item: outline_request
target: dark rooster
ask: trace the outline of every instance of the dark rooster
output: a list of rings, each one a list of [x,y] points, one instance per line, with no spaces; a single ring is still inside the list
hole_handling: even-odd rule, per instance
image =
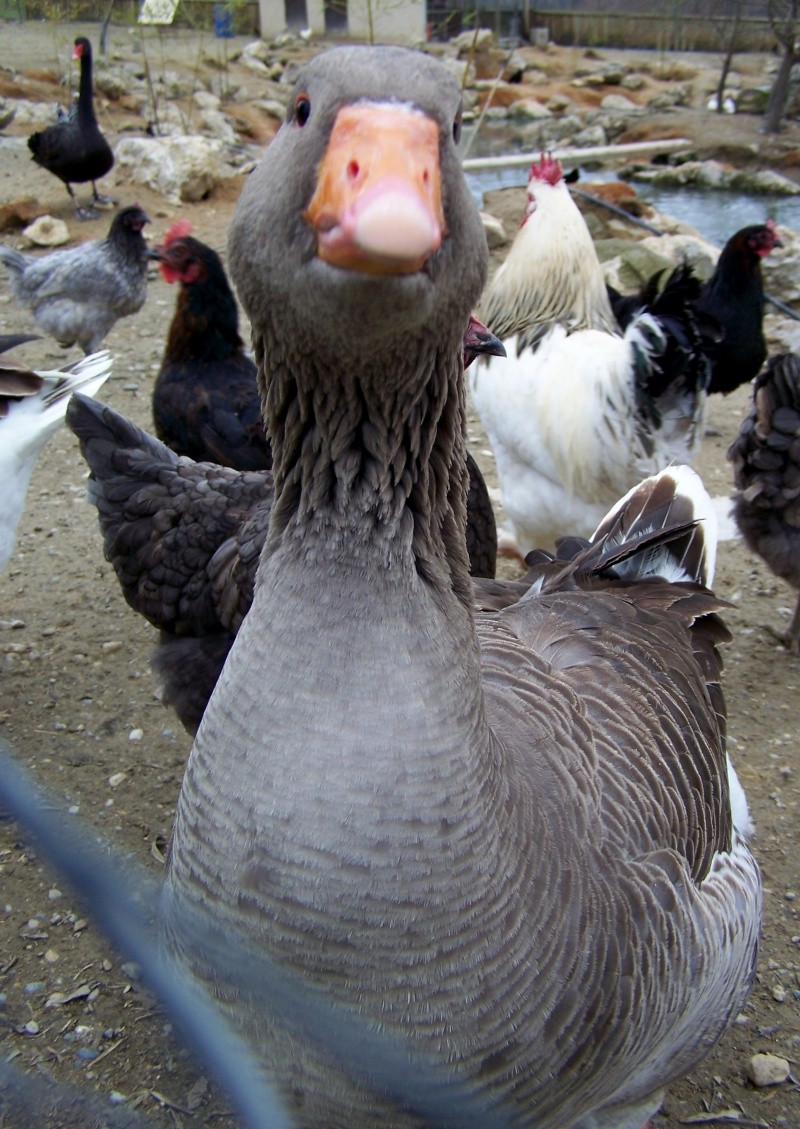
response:
[[[748,226],[735,233],[725,244],[712,275],[703,285],[697,306],[699,311],[714,318],[723,330],[723,337],[708,349],[711,366],[709,392],[729,393],[755,377],[766,359],[767,351],[763,330],[764,295],[760,264],[762,259],[776,247],[782,246],[773,220],[763,224]]]
[[[161,631],[152,664],[162,684],[164,702],[174,708],[186,730],[194,734],[241,622],[252,601],[256,570],[268,529],[273,497],[273,479],[271,470],[244,471],[183,457],[109,408],[79,394],[71,399],[66,423],[76,435],[91,472],[87,495],[98,511],[106,558],[112,563],[128,604]],[[480,491],[470,475],[467,517],[467,544],[472,576],[494,576],[497,543],[494,517],[482,477]],[[464,366],[481,353],[497,354],[503,346],[473,317],[464,336]]]
[[[766,367],[756,378],[749,412],[742,424],[737,438],[727,453],[732,464],[737,492],[734,499],[733,514],[747,546],[763,559],[775,574],[785,580],[796,590],[800,590],[800,359],[792,353],[771,357]],[[800,655],[800,602],[799,598],[788,632],[783,635],[776,634],[792,653]]]
[[[156,435],[178,454],[243,470],[267,469],[272,465],[271,448],[264,430],[255,364],[247,354],[238,330],[238,309],[220,257],[212,248],[189,235],[189,225],[181,220],[170,228],[162,244],[148,253],[160,262],[161,274],[168,283],[181,283],[163,358],[153,391],[153,416]]]
[[[118,318],[137,313],[145,302],[147,278],[147,247],[142,231],[150,219],[137,204],[122,210],[115,216],[106,239],[87,241],[71,249],[52,252],[40,257],[26,256],[15,249],[0,245],[0,259],[7,268],[15,298],[31,309],[37,325],[64,346],[79,345],[86,354],[95,352]]]
[[[99,194],[95,182],[110,171],[114,163],[113,152],[98,126],[93,106],[92,51],[90,41],[84,37],[78,37],[74,42],[73,57],[80,60],[79,92],[76,107],[66,116],[44,130],[32,134],[28,139],[28,146],[36,163],[63,181],[74,204],[76,217],[82,220],[97,217],[95,208],[79,206],[71,184],[92,181],[93,201],[97,203],[114,203],[110,199]]]

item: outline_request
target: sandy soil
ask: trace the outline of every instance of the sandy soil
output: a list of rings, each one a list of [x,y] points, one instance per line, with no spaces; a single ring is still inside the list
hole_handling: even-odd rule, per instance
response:
[[[123,602],[113,571],[104,560],[94,511],[84,500],[84,468],[73,436],[62,430],[47,448],[34,474],[13,560],[0,579],[0,658],[3,692],[0,731],[32,774],[85,823],[87,837],[101,834],[158,878],[190,740],[159,701],[148,663],[155,632]],[[732,603],[727,618],[734,637],[725,660],[730,746],[758,827],[756,848],[766,886],[763,948],[754,993],[734,1027],[693,1075],[671,1090],[653,1129],[672,1129],[701,1114],[704,1124],[731,1123],[796,1129],[800,1124],[800,1099],[796,1085],[757,1091],[744,1081],[745,1062],[757,1051],[787,1056],[795,1069],[800,1053],[800,923],[798,919],[798,737],[800,660],[785,653],[765,628],[785,626],[795,595],[735,540],[720,546],[716,588]],[[127,967],[87,920],[67,889],[9,821],[0,823],[0,1035],[3,1053],[28,1072],[124,1095],[157,1125],[231,1125],[226,1098],[207,1085],[170,1034],[170,1026]],[[142,426],[151,426],[150,397],[175,294],[153,274],[146,308],[115,327],[106,341],[115,358],[114,374],[102,397]],[[665,128],[689,132],[705,152],[725,144],[761,164],[790,165],[800,137],[795,125],[766,147],[755,119],[720,119],[696,108],[665,119]],[[711,404],[711,429],[698,466],[712,494],[725,494],[731,486],[725,453],[746,407],[746,389]],[[179,209],[194,223],[196,235],[221,250],[239,185],[235,181],[206,202]],[[61,185],[27,163],[28,174],[44,205],[67,220],[76,239],[104,234],[109,218],[82,225],[74,223]],[[52,54],[40,28],[5,26],[19,67],[52,67]],[[123,204],[140,200],[153,218],[150,240],[158,242],[177,210],[145,191],[122,185],[115,189]],[[0,331],[26,329],[33,324],[0,287]],[[44,366],[64,361],[63,352],[45,340],[26,347],[25,359]],[[491,483],[497,484],[493,461],[475,420],[473,448]],[[48,1008],[50,994],[84,988],[72,1002]],[[578,52],[563,52],[564,74],[582,58]],[[519,195],[507,199],[509,214],[520,214]],[[698,89],[714,84],[709,70],[696,80]],[[741,62],[758,73],[765,60],[753,58]],[[11,177],[0,156],[0,187]]]

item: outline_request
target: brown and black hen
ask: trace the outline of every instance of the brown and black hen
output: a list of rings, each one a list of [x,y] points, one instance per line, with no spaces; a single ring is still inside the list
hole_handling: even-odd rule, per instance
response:
[[[106,558],[112,563],[128,604],[161,632],[152,663],[162,685],[163,701],[174,708],[186,730],[194,734],[239,627],[252,601],[256,570],[267,533],[273,498],[272,470],[240,470],[182,456],[105,405],[76,394],[70,402],[65,421],[78,438],[90,472],[88,498],[97,507]],[[467,545],[472,576],[494,576],[497,546],[495,519],[483,479],[470,477],[467,514]],[[464,336],[464,366],[481,353],[499,354],[503,345],[473,317]]]
[[[787,353],[772,357],[756,379],[750,409],[727,456],[733,465],[734,481],[738,491],[734,499],[733,514],[747,546],[762,558],[772,571],[800,591],[800,357]],[[800,653],[800,597],[786,635],[775,633],[795,655]]]
[[[775,248],[782,246],[773,220],[739,229],[725,244],[713,273],[703,285],[697,305],[700,311],[716,320],[724,331],[721,339],[707,349],[712,371],[707,392],[728,393],[755,377],[766,359],[767,351],[763,330],[764,292],[760,266],[761,260]]]
[[[181,220],[170,228],[163,243],[149,254],[160,262],[161,273],[168,283],[180,283],[179,294],[153,396],[153,413],[156,435],[178,454],[243,470],[267,469],[272,466],[271,449],[263,427],[256,366],[246,353],[238,328],[238,309],[219,254],[210,247],[188,234],[189,225]]]
[[[99,194],[95,182],[110,171],[114,163],[113,152],[98,126],[93,105],[92,52],[90,41],[83,36],[74,40],[73,58],[80,59],[80,77],[77,103],[70,113],[57,122],[43,130],[32,134],[28,139],[28,146],[35,162],[63,181],[75,207],[76,217],[81,220],[93,218],[98,214],[92,207],[79,207],[71,184],[92,181],[93,201],[99,203],[114,202]]]

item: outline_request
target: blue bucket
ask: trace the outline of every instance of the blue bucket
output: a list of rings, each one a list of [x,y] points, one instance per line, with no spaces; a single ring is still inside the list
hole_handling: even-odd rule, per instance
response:
[[[213,20],[215,37],[225,39],[234,37],[233,18],[233,12],[223,4],[215,4],[213,11]]]

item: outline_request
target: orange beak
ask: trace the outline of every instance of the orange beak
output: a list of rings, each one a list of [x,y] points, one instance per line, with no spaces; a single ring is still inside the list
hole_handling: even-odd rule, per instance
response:
[[[419,271],[441,243],[445,227],[441,193],[438,127],[429,117],[405,108],[361,104],[346,106],[339,111],[318,173],[316,189],[304,217],[317,233],[317,254],[323,261],[338,267],[374,274],[409,274]]]

